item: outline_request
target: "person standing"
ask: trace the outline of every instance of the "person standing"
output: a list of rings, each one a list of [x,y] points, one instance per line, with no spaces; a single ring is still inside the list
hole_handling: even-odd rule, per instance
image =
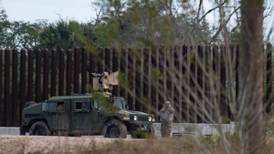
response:
[[[109,72],[104,72],[100,74],[98,73],[92,73],[90,74],[94,77],[99,77],[99,81],[98,79],[99,85],[99,89],[106,97],[110,97],[112,95],[111,90],[112,90],[112,86],[109,80]]]
[[[161,107],[160,113],[161,127],[161,131],[162,137],[167,137],[171,136],[172,122],[173,124],[174,114],[175,110],[170,101],[165,101],[162,108]]]
[[[101,77],[100,80],[102,81],[100,81],[102,85],[103,93],[104,91],[105,96],[110,97],[112,95],[111,90],[112,90],[111,85],[109,79],[109,73],[108,72],[104,72]]]

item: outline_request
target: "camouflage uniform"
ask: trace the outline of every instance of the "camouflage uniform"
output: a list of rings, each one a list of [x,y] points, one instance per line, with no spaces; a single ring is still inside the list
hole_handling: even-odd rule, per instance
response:
[[[104,72],[101,79],[103,90],[105,96],[109,97],[113,94],[110,92],[112,88],[111,87],[110,82],[108,76],[109,78],[109,73],[108,72]]]
[[[109,80],[109,73],[107,72],[103,72],[102,74],[94,73],[92,73],[92,76],[95,77],[99,77],[99,90],[103,92],[103,93],[106,97],[110,97],[112,95],[111,91],[112,89],[111,84]]]
[[[166,137],[171,136],[171,130],[174,117],[174,113],[175,111],[170,101],[166,101],[163,106],[161,110],[160,109],[161,125],[161,129],[162,137]]]

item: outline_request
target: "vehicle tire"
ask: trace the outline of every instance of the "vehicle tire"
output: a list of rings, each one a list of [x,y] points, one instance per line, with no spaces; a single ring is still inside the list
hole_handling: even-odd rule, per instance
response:
[[[104,128],[103,129],[103,133],[104,137],[115,138],[126,138],[126,137],[128,133],[127,130],[127,126],[126,128],[125,124],[118,120],[114,119],[115,120],[112,120],[105,124]]]
[[[29,130],[29,134],[31,135],[46,136],[50,135],[50,131],[48,127],[44,122],[40,121],[33,123]]]

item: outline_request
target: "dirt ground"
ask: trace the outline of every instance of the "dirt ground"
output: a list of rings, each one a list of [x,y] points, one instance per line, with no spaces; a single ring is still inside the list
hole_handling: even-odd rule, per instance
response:
[[[43,136],[0,136],[0,154],[23,154],[21,153],[28,154],[41,153],[45,154],[54,152],[55,153],[78,153],[80,149],[81,150],[85,151],[90,148],[95,149],[101,148],[105,146],[106,144],[121,141],[130,141],[134,142],[137,141],[141,141],[141,139],[115,139],[105,138],[101,136],[93,136],[71,137],[63,137],[51,136],[47,137]]]

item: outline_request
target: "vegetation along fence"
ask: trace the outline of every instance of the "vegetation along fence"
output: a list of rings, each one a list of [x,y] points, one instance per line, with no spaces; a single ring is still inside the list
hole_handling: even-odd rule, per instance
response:
[[[177,46],[175,47],[165,47],[137,49],[99,49],[95,52],[87,52],[83,49],[78,48],[65,50],[63,49],[40,49],[28,50],[24,49],[16,50],[0,50],[0,126],[16,126],[20,124],[20,118],[22,107],[26,101],[40,101],[52,96],[65,95],[90,92],[90,87],[92,87],[92,72],[102,73],[104,71],[119,71],[119,86],[114,87],[113,94],[127,98],[130,110],[137,110],[154,113],[159,120],[158,112],[164,100],[168,99],[173,102],[176,110],[175,120],[181,122],[212,122],[212,117],[216,117],[214,110],[217,105],[220,110],[222,115],[232,118],[229,106],[229,87],[233,87],[233,91],[237,96],[238,78],[238,74],[237,67],[239,62],[237,54],[239,51],[239,46],[231,46],[226,48],[222,46]],[[272,60],[271,51],[272,47],[268,46],[266,54],[266,73],[265,77],[266,85],[266,97],[268,100],[271,96],[271,68]]]

